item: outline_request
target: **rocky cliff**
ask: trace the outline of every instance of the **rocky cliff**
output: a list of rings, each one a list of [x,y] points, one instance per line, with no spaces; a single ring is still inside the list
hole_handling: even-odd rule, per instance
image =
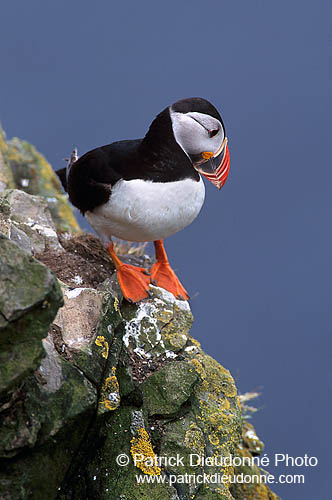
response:
[[[242,473],[251,476],[265,474],[255,466],[232,468],[220,460],[231,456],[250,457],[261,453],[263,446],[250,425],[241,415],[241,404],[234,381],[229,371],[204,352],[198,342],[189,335],[193,319],[188,302],[177,300],[165,290],[151,286],[151,297],[135,305],[124,302],[116,280],[113,263],[98,239],[81,233],[53,172],[43,157],[30,145],[19,140],[7,141],[1,131],[0,138],[0,466],[0,498],[7,500],[25,499],[42,500],[48,499],[197,500],[276,500],[277,496],[263,484],[234,484],[230,481],[216,482],[212,478]],[[148,267],[152,260],[139,249],[122,247],[123,259]],[[198,475],[205,477],[205,483],[194,482]],[[203,461],[204,457],[215,458],[212,465]]]

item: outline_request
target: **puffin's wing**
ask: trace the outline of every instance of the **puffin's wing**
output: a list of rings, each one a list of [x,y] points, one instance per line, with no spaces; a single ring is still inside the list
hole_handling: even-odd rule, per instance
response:
[[[115,169],[112,164],[112,155],[110,155],[107,147],[102,147],[88,152],[81,157],[70,166],[69,173],[67,167],[56,171],[64,189],[68,192],[71,203],[79,209],[83,213],[107,202],[111,192],[111,187],[122,177]]]
[[[111,192],[111,188],[115,183],[121,179],[129,180],[137,177],[141,166],[138,160],[137,152],[142,140],[138,139],[130,140],[120,141],[94,149],[86,153],[71,164],[69,169],[64,168],[56,171],[65,190],[69,194],[69,198],[73,205],[77,207],[83,213],[107,202]]]

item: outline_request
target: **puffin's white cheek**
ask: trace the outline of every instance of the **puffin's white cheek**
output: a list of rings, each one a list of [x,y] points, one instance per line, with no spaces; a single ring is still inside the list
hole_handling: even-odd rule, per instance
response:
[[[189,122],[184,120],[175,124],[173,129],[175,140],[188,155],[197,153],[201,151],[201,147],[206,143],[203,136],[204,132],[200,126],[191,120]]]
[[[192,155],[199,154],[204,151],[205,151],[209,144],[209,143],[203,135],[201,131],[192,129],[182,136],[180,138],[181,143],[183,148],[188,155]]]
[[[195,157],[202,154],[204,152],[212,152],[213,154],[217,152],[221,145],[223,140],[223,133],[221,125],[219,121],[211,117],[209,117],[200,113],[187,113],[189,114],[178,113],[171,110],[170,114],[171,118],[174,137],[176,141],[186,154],[190,157]],[[220,130],[214,137],[209,137],[209,130]]]

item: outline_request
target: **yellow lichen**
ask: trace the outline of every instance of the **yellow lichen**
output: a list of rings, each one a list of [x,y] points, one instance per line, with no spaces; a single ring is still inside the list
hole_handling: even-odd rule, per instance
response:
[[[7,156],[8,152],[8,147],[7,145],[5,132],[3,131],[1,127],[0,128],[0,150],[3,154]]]
[[[224,484],[228,489],[230,485],[230,483],[229,478],[233,476],[234,474],[234,470],[233,466],[227,466],[223,468],[222,469],[222,475],[228,478],[224,483]],[[232,496],[231,498],[233,498]]]
[[[114,309],[115,311],[120,313],[119,303],[119,299],[116,297],[114,297]]]
[[[10,167],[8,163],[8,148],[4,131],[2,130],[0,125],[0,156],[3,160],[2,163],[0,158],[0,181],[4,184],[7,189],[15,188],[15,184],[13,175]]]
[[[194,367],[196,371],[200,376],[203,380],[206,379],[206,373],[202,364],[195,358],[189,361]]]
[[[200,342],[193,338],[194,337],[189,336],[189,338],[192,344],[198,348],[199,349],[201,349],[201,345]]]
[[[230,487],[234,498],[244,498],[248,500],[277,500],[280,498],[269,489],[267,485],[260,481],[259,478],[262,474],[262,471],[255,465],[247,465],[245,466],[241,465],[236,467],[234,472],[236,475],[241,473],[252,476],[252,482],[248,483],[235,483]],[[236,448],[235,456],[252,459],[252,455],[246,447]]]
[[[208,436],[209,438],[210,443],[213,445],[218,445],[219,443],[220,442],[218,437],[217,434],[213,433]]]
[[[189,361],[195,370],[200,376],[201,381],[195,386],[194,393],[197,399],[199,406],[199,413],[196,418],[200,422],[199,426],[204,435],[208,437],[208,443],[209,451],[218,460],[220,456],[225,457],[229,457],[234,454],[234,450],[239,441],[240,433],[240,419],[238,403],[235,397],[237,392],[235,384],[230,372],[209,356],[200,351]],[[223,498],[232,499],[230,491],[230,484],[228,483],[221,487],[214,490]],[[220,468],[221,474],[231,475],[232,469]]]
[[[208,421],[216,430],[225,432],[229,432],[229,427],[232,427],[234,420],[236,416],[233,411],[228,410],[224,410],[220,406],[218,411],[212,413],[208,411],[206,417]]]
[[[156,456],[153,450],[150,438],[147,432],[144,428],[139,428],[137,432],[138,436],[131,439],[131,446],[130,451],[136,466],[141,469],[143,473],[151,475],[160,475],[161,469],[157,465],[156,460]]]
[[[106,359],[108,358],[109,348],[108,343],[104,337],[105,336],[97,336],[95,343],[97,346],[102,347],[102,350],[101,355]]]
[[[190,427],[186,432],[184,440],[184,443],[186,447],[197,452],[202,456],[204,455],[205,445],[204,437],[202,432],[200,428],[193,422],[190,425]]]
[[[221,391],[228,397],[236,397],[237,391],[233,378],[228,370],[220,365],[216,360],[205,354],[204,359],[204,363],[205,371],[209,373],[208,380],[209,378],[209,390],[213,393],[217,394]]]
[[[162,330],[163,335],[163,339],[165,342],[165,340],[169,342],[170,343],[172,347],[180,349],[186,344],[187,338],[185,335],[179,332],[169,332]]]
[[[170,322],[173,317],[173,311],[166,309],[161,309],[157,311],[156,310],[155,318],[159,321],[165,324]],[[163,331],[164,333],[164,330]]]
[[[115,374],[116,372],[116,368],[112,366],[112,376],[107,377],[101,391],[101,398],[99,404],[103,406],[106,410],[114,410],[119,407],[120,403],[119,383]]]

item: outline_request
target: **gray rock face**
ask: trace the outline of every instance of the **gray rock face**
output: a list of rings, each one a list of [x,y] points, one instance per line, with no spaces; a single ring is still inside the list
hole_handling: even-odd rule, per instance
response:
[[[262,444],[241,417],[241,409],[234,381],[228,370],[204,353],[199,343],[189,335],[193,319],[188,302],[176,300],[170,292],[151,286],[151,297],[134,306],[122,301],[113,267],[94,238],[68,238],[61,246],[45,198],[8,188],[0,194],[0,336],[0,498],[7,500],[32,499],[157,500],[218,500],[277,500],[276,496],[264,485],[255,484],[252,488],[232,487],[228,482],[198,484],[183,478],[200,474],[232,474],[233,470],[222,466],[191,463],[190,456],[209,457],[251,456],[262,451]],[[46,253],[48,268],[32,256]],[[262,474],[258,467],[245,469],[247,474]],[[140,474],[151,482],[139,483],[136,477]],[[50,268],[54,269],[64,281],[58,280]],[[15,177],[26,168],[20,164]],[[148,259],[142,257],[140,265],[145,266]],[[172,456],[182,459],[174,462]],[[25,145],[22,151],[30,151]]]
[[[53,221],[46,201],[41,197],[29,195],[22,191],[16,189],[14,190],[4,190],[0,195],[0,224],[1,232],[16,243],[23,249],[31,253],[43,253],[47,248],[62,250],[56,231],[56,227]]]
[[[62,304],[62,296],[58,282],[52,272],[45,266],[34,259],[12,242],[0,234],[0,343],[1,347],[0,354],[0,394],[18,384],[37,367],[44,353],[41,341],[47,334],[49,324],[55,316],[57,310]]]

